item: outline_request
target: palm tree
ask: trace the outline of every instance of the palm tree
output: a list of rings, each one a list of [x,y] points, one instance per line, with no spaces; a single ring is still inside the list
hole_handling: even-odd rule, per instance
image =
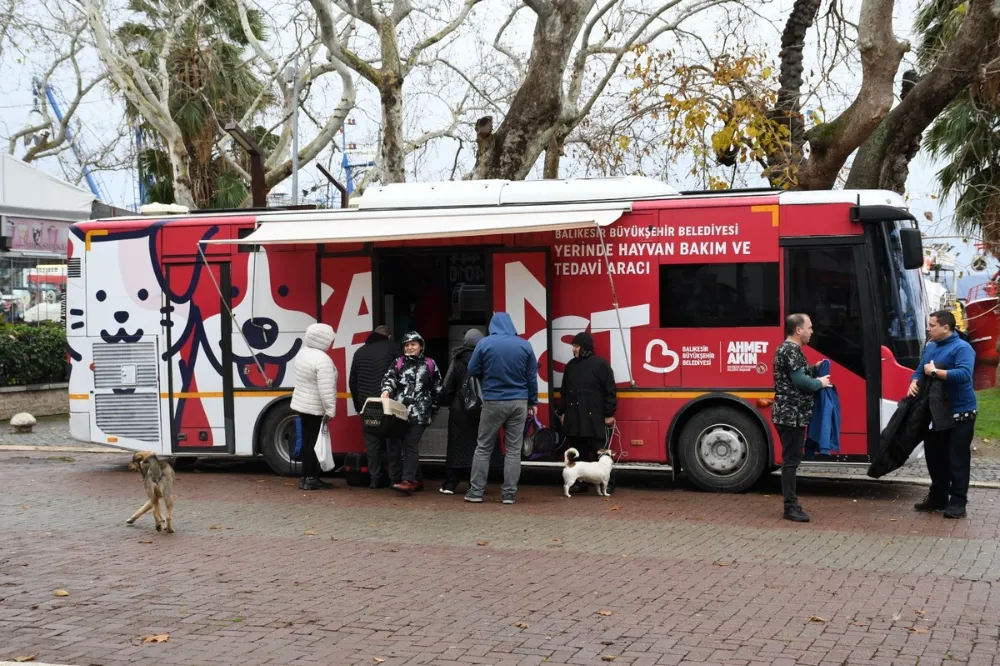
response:
[[[216,149],[224,124],[232,120],[240,120],[259,96],[270,102],[271,95],[266,86],[246,65],[244,55],[248,46],[235,0],[207,0],[185,16],[179,27],[173,25],[179,15],[176,0],[130,0],[129,7],[137,19],[124,23],[117,31],[122,43],[147,71],[156,71],[167,34],[173,34],[166,65],[170,81],[169,113],[180,128],[190,160],[193,197],[199,208],[229,208],[239,206],[246,196],[248,187],[229,162],[246,159],[235,151],[226,156]],[[173,202],[170,164],[163,141],[132,104],[127,103],[126,110],[131,120],[139,122],[139,130],[147,147],[138,155],[149,199],[163,203]],[[248,17],[252,31],[261,39],[265,38],[259,12],[248,10]],[[276,141],[266,136],[264,128],[255,128],[263,148]]]
[[[937,174],[942,196],[956,196],[954,224],[960,232],[980,237],[991,252],[1000,257],[1000,71],[988,71],[985,79],[962,93],[934,122],[925,137],[924,144],[931,157],[949,161]],[[915,24],[920,40],[917,51],[918,63],[925,70],[933,65],[938,55],[954,36],[964,17],[966,5],[960,0],[930,0],[919,8]],[[995,44],[989,61],[994,59],[1000,51]]]

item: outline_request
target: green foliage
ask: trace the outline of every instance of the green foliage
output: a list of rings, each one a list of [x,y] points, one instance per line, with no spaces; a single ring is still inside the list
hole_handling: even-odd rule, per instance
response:
[[[67,342],[65,328],[59,324],[46,322],[38,324],[8,324],[0,325],[0,386],[22,386],[36,384],[65,382],[67,377]]]
[[[273,94],[245,62],[248,40],[243,32],[236,0],[209,0],[187,14],[177,14],[187,5],[163,0],[130,0],[129,7],[134,19],[123,24],[116,32],[127,50],[147,71],[157,72],[167,35],[174,34],[165,61],[170,80],[169,114],[180,129],[191,164],[190,172],[192,192],[199,208],[228,208],[240,206],[249,189],[216,148],[226,122],[239,121],[259,100],[258,111],[265,112],[274,102]],[[172,171],[165,144],[150,124],[144,121],[136,108],[128,102],[125,110],[130,120],[137,121],[147,148],[140,156],[142,176],[147,192],[147,201],[173,203]],[[267,39],[258,10],[248,9],[248,21],[255,36],[262,40]],[[237,148],[228,157],[240,163],[246,159]],[[251,133],[261,139],[265,133],[262,129]],[[260,144],[267,150],[266,140]]]
[[[978,416],[976,422],[976,435],[994,442],[1000,441],[1000,387],[995,387],[977,392],[978,408]]]

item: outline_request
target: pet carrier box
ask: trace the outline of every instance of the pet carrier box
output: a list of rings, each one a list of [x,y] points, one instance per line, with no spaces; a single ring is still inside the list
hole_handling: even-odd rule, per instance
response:
[[[406,406],[396,401],[386,398],[368,398],[362,408],[361,417],[363,428],[366,433],[380,437],[401,437],[404,433],[408,423],[408,412]]]

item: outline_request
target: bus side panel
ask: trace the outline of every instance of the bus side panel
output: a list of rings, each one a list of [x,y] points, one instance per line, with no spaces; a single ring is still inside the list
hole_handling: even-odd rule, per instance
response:
[[[337,389],[337,412],[330,433],[334,452],[338,454],[364,450],[361,424],[349,392],[348,381],[355,353],[361,347],[373,328],[373,296],[372,261],[370,256],[322,256],[320,260],[320,321],[332,326],[336,334],[330,353],[338,370]]]
[[[85,313],[86,293],[86,271],[84,261],[84,244],[75,227],[68,236],[68,255],[66,319],[68,350],[68,360],[70,367],[69,386],[70,434],[73,439],[84,442],[91,442],[90,413],[92,406],[93,374],[90,368],[92,356],[91,351],[91,339],[87,337]]]

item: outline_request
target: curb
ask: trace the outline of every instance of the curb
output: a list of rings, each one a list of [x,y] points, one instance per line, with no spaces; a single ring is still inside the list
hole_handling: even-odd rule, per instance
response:
[[[894,483],[925,486],[930,486],[931,482],[930,479],[918,477],[893,477],[889,478],[873,479],[865,475],[833,474],[799,473],[798,478],[828,479],[836,480],[868,482],[869,483]],[[970,482],[970,488],[991,489],[1000,489],[1000,482],[986,481],[973,481]]]
[[[130,453],[121,449],[90,446],[62,446],[54,445],[50,446],[40,445],[33,446],[6,444],[0,444],[0,451],[24,451],[74,453],[88,453],[109,454]],[[0,662],[0,666],[5,666],[11,662]]]
[[[67,665],[48,664],[32,660],[30,663],[33,666],[69,666]],[[21,662],[4,661],[0,661],[0,666],[20,666]]]

